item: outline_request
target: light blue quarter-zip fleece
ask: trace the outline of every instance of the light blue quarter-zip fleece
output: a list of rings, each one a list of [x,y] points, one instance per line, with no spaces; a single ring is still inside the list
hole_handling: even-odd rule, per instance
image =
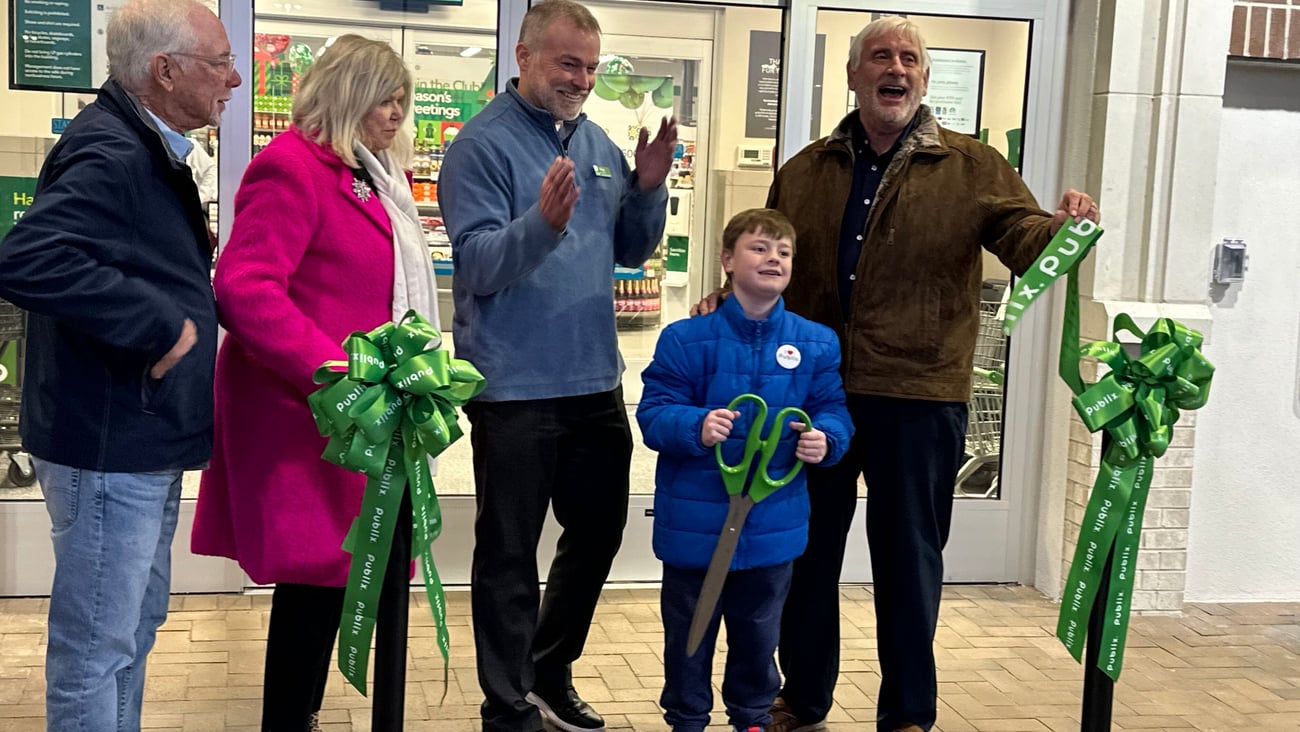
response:
[[[541,216],[538,201],[543,179],[553,160],[566,152],[550,114],[521,98],[514,81],[463,128],[448,149],[439,180],[439,200],[453,250],[454,341],[456,356],[473,362],[486,378],[486,390],[477,398],[487,401],[530,400],[598,393],[617,387],[624,367],[617,346],[612,280],[614,264],[638,267],[652,254],[664,231],[667,187],[641,192],[623,154],[600,127],[580,115],[567,142],[567,153],[575,165],[575,181],[581,191],[566,230],[556,233]]]

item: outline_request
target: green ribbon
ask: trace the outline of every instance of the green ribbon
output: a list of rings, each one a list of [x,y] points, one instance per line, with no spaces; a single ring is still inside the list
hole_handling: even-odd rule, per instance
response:
[[[1076,294],[1075,311],[1077,324],[1077,284],[1075,278],[1075,269],[1103,233],[1103,229],[1092,221],[1084,219],[1060,228],[1028,271],[1015,282],[1015,289],[1008,300],[1003,325],[1004,333],[1009,336],[1031,304],[1062,274],[1069,273],[1069,282]]]
[[[1206,404],[1214,368],[1199,350],[1203,335],[1171,319],[1158,319],[1149,331],[1144,333],[1127,313],[1115,317],[1112,339],[1080,346],[1079,297],[1075,269],[1103,230],[1088,221],[1061,229],[1032,268],[1009,303],[1005,331],[1010,334],[1018,317],[1055,277],[1068,273],[1067,290],[1058,372],[1075,395],[1072,404],[1090,431],[1106,430],[1113,438],[1103,458],[1085,513],[1066,584],[1056,634],[1077,661],[1082,659],[1089,620],[1108,554],[1113,551],[1098,667],[1116,681],[1122,670],[1143,516],[1156,459],[1167,451],[1181,410],[1194,410]],[[1091,386],[1083,381],[1078,367],[1082,358],[1095,358],[1110,367],[1109,373]],[[1119,341],[1120,332],[1130,332],[1140,340],[1139,357],[1131,358]]]
[[[413,548],[420,556],[426,581],[426,591],[437,628],[437,642],[444,661],[444,696],[448,680],[449,638],[446,622],[445,594],[433,558],[431,545],[441,532],[442,518],[428,462],[464,434],[458,426],[456,408],[483,391],[485,378],[467,361],[452,358],[441,347],[441,335],[434,326],[412,309],[397,323],[387,323],[367,333],[354,332],[343,343],[349,360],[325,362],[314,374],[314,382],[324,385],[307,397],[320,434],[330,438],[322,458],[347,469],[364,473],[368,478],[360,511],[342,545],[352,556],[339,629],[339,669],[355,688],[366,696],[366,673],[379,600],[403,493],[409,484],[413,516]]]
[[[1118,679],[1122,669],[1143,515],[1155,461],[1167,451],[1181,410],[1195,410],[1207,403],[1214,367],[1199,350],[1203,335],[1169,318],[1158,319],[1148,332],[1143,332],[1126,313],[1116,316],[1111,341],[1096,341],[1081,348],[1080,356],[1099,359],[1111,372],[1092,385],[1079,384],[1072,403],[1089,431],[1106,430],[1112,437],[1086,510],[1080,537],[1067,582],[1056,633],[1077,661],[1081,658],[1088,619],[1102,569],[1099,563],[1114,546],[1114,552],[1098,666],[1113,679]],[[1128,331],[1140,339],[1139,357],[1131,358],[1119,341],[1119,333]],[[1069,370],[1072,375],[1078,375],[1078,359]]]

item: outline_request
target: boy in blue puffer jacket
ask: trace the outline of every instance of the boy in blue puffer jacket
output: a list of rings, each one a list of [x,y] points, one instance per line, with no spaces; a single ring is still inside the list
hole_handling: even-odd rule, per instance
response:
[[[789,587],[793,562],[807,544],[809,504],[804,470],[789,484],[753,506],[745,524],[719,602],[697,654],[686,654],[688,630],[706,571],[728,512],[728,498],[715,457],[714,446],[720,443],[727,464],[741,463],[747,431],[757,429],[766,435],[777,412],[788,405],[802,408],[811,417],[812,427],[796,422],[786,429],[768,470],[773,477],[784,476],[799,460],[812,464],[833,465],[847,450],[853,430],[839,373],[840,347],[833,330],[785,311],[781,295],[790,280],[795,233],[785,216],[771,209],[750,209],[734,216],[724,230],[721,261],[734,291],[713,314],[673,323],[661,333],[652,364],[643,372],[644,391],[636,415],[647,445],[658,452],[653,543],[656,556],[664,562],[660,607],[665,630],[665,686],[660,701],[673,732],[702,732],[710,721],[712,653],[721,617],[726,620],[729,641],[722,695],[730,723],[739,731],[762,730],[771,722],[769,711],[781,684],[773,656],[778,642],[781,610]],[[752,424],[756,411],[747,402],[735,413],[726,406],[740,393],[758,393],[768,405],[768,424]]]

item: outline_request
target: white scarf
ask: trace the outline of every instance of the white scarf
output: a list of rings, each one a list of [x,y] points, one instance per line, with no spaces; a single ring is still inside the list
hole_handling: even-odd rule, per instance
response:
[[[353,147],[354,156],[368,171],[390,220],[394,244],[394,275],[391,317],[395,324],[412,308],[439,329],[437,288],[430,254],[410,188],[405,175],[387,152],[381,150],[377,157],[357,141]],[[437,476],[437,460],[429,457],[430,475]]]
[[[398,322],[408,310],[414,309],[437,328],[439,323],[437,288],[430,254],[410,188],[405,175],[387,152],[381,150],[377,157],[357,141],[353,147],[355,158],[367,169],[375,184],[376,191],[388,215],[393,233],[394,278],[391,310],[393,322]]]

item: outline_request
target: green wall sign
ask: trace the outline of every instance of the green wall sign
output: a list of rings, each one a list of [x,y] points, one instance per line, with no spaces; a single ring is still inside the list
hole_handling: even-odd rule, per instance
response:
[[[32,204],[36,179],[23,177],[0,177],[0,247],[4,237]],[[0,357],[0,383],[16,384],[16,375],[17,349],[12,346],[4,349]]]
[[[103,41],[108,19],[126,0],[12,0],[10,38],[11,59],[10,86],[18,89],[85,92],[95,90],[107,77],[107,64]]]
[[[32,203],[36,182],[36,178],[16,177],[0,177],[0,238],[7,234],[18,220]]]
[[[669,235],[667,239],[667,248],[665,266],[666,271],[673,272],[688,272],[689,240],[687,236]]]

